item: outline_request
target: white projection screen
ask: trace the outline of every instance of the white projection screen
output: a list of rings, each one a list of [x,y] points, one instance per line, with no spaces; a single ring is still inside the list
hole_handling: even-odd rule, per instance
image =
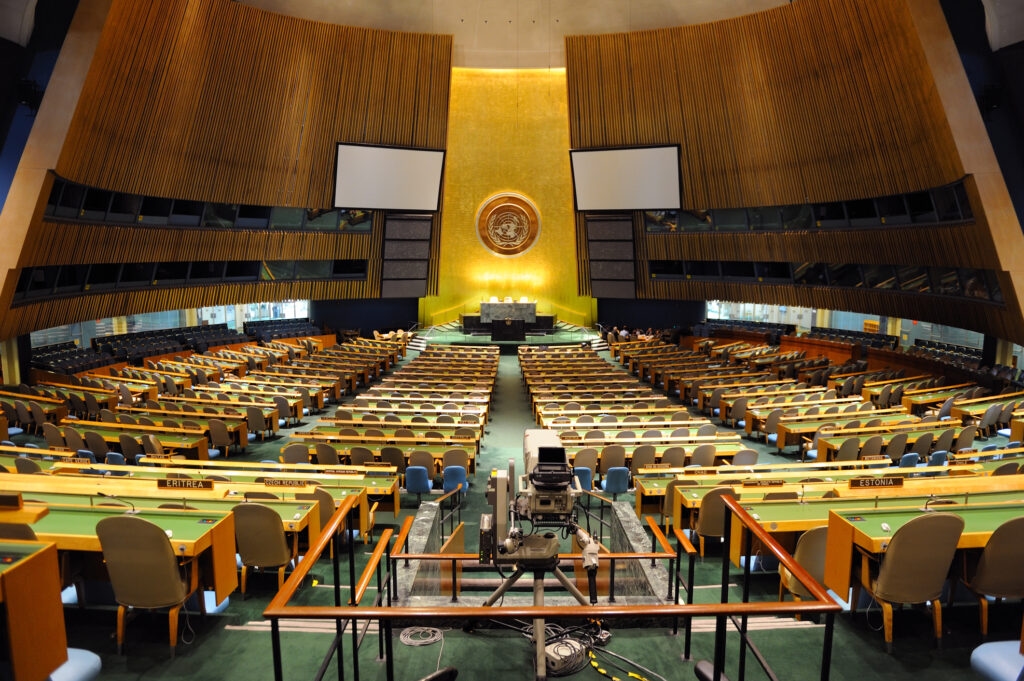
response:
[[[337,143],[334,206],[338,208],[396,210],[418,212],[433,212],[438,210],[445,151]]]
[[[570,150],[576,207],[577,211],[670,210],[678,210],[681,206],[680,149],[678,145],[649,147],[581,150]]]

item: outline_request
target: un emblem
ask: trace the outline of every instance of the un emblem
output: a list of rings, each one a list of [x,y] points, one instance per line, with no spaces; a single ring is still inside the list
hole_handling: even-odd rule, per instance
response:
[[[536,242],[540,229],[540,217],[536,207],[527,197],[514,193],[505,192],[493,195],[482,204],[477,213],[476,222],[478,235],[482,243],[495,254],[503,256],[514,256],[524,253]]]

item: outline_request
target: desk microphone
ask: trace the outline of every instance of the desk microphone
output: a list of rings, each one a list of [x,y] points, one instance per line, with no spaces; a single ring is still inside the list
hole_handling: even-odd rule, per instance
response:
[[[139,512],[131,501],[126,499],[121,499],[115,495],[107,493],[101,491],[96,494],[101,497],[113,499],[117,501],[126,503],[130,506],[130,510],[126,511],[126,514],[131,515],[138,514]]]

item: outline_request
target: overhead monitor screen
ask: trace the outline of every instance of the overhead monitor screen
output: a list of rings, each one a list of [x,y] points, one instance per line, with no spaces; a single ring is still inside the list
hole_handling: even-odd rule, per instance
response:
[[[438,210],[445,151],[338,143],[337,147],[334,204],[337,208],[432,212]]]
[[[578,211],[669,210],[681,208],[680,149],[678,145],[652,147],[579,150],[570,150],[576,207]]]

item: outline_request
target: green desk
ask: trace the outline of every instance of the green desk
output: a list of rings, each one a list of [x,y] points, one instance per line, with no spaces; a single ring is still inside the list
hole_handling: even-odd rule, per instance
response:
[[[904,432],[907,436],[907,452],[913,447],[919,437],[926,435],[935,435],[939,432],[952,428],[957,431],[957,437],[963,428],[959,426],[953,425],[949,422],[942,422],[938,428],[928,428],[909,430],[896,430],[888,432],[857,433],[853,432],[848,435],[839,434],[834,436],[819,436],[818,443],[819,458],[823,456],[823,460],[830,461],[834,459],[837,452],[844,441],[854,436],[859,440],[858,452],[868,439],[877,435],[882,437],[883,443],[883,448],[887,446],[894,435]]]
[[[151,426],[102,422],[80,422],[66,421],[59,428],[63,437],[65,427],[72,427],[83,435],[87,431],[93,431],[100,435],[113,451],[120,451],[120,435],[127,434],[138,441],[144,433],[154,434],[162,446],[169,453],[180,453],[184,455],[194,451],[197,459],[209,460],[209,445],[206,435],[197,431],[182,429],[165,428],[161,426]]]
[[[902,525],[923,512],[918,508],[889,509],[885,508],[870,508],[847,512],[829,511],[824,584],[840,595],[847,594],[852,584],[852,570],[857,546],[872,554],[883,553],[891,537]],[[965,519],[965,525],[958,544],[959,549],[982,548],[994,530],[1005,521],[1023,515],[1024,493],[1015,503],[973,505],[936,506],[934,512],[953,512]],[[887,523],[891,532],[882,531],[882,523]]]
[[[234,517],[230,512],[190,513],[168,510],[142,509],[138,515],[159,525],[162,529],[171,531],[171,544],[180,557],[198,559],[205,584],[212,587],[219,603],[237,588],[237,572],[235,556]],[[49,506],[49,513],[34,524],[33,528],[40,540],[52,542],[61,550],[102,553],[102,549],[95,531],[96,525],[102,518],[124,514],[123,507],[100,507],[60,506]]]
[[[764,530],[772,534],[783,545],[792,549],[799,534],[810,529],[828,524],[830,511],[842,515],[865,509],[920,509],[935,498],[930,495],[911,495],[907,496],[881,497],[877,499],[853,498],[808,499],[804,501],[757,501],[741,499],[744,509],[754,517]],[[1018,491],[976,493],[968,496],[968,508],[975,503],[980,505],[1010,503],[1019,503],[1024,497],[1024,492]],[[741,523],[734,521],[732,527],[731,556],[735,564],[739,565],[738,557],[742,549],[744,529]],[[950,499],[957,502],[956,508],[963,508],[964,495],[944,495],[942,499]],[[940,506],[948,510],[951,506]]]

